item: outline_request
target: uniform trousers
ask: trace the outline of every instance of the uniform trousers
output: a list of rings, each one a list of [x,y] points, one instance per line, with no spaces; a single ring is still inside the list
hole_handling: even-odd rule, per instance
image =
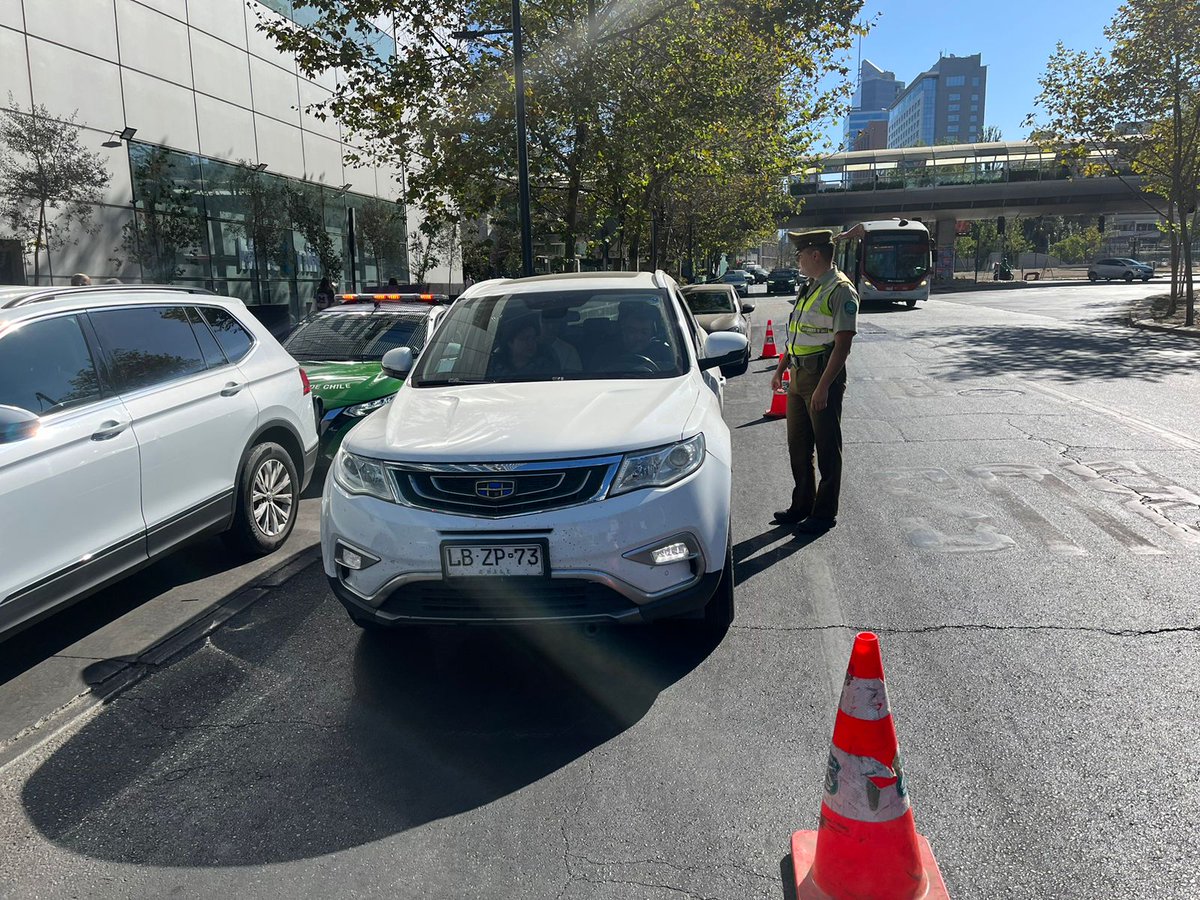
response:
[[[819,412],[811,410],[811,398],[823,373],[829,357],[828,352],[822,352],[818,360],[792,359],[786,413],[788,449],[794,485],[790,509],[807,517],[834,519],[838,511],[842,467],[842,439],[840,421],[846,382],[846,369],[842,370],[829,387],[827,407]],[[821,479],[818,484],[814,470],[814,452]]]

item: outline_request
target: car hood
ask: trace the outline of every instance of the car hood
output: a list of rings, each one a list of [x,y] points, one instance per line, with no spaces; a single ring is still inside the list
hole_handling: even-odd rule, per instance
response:
[[[484,462],[567,458],[610,454],[671,443],[683,437],[688,419],[698,400],[699,381],[689,376],[667,379],[655,379],[464,385],[417,389],[405,384],[389,407],[368,417],[347,436],[347,449],[369,457],[418,462]]]
[[[797,280],[797,276],[782,273],[780,274],[773,274],[768,276],[768,281],[782,281],[793,282]]]
[[[734,331],[740,317],[734,313],[718,313],[716,314],[703,314],[695,316],[697,322],[705,332]]]
[[[379,362],[306,362],[301,364],[310,379],[313,391],[321,400],[326,410],[375,399],[395,393],[401,385],[400,381],[384,375]]]

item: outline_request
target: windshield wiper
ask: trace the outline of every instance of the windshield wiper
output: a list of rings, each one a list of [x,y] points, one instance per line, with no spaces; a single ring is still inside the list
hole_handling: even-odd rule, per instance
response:
[[[470,385],[486,383],[487,379],[480,378],[476,378],[450,377],[452,378],[428,379],[423,379],[413,385],[417,387],[431,387],[461,385]]]

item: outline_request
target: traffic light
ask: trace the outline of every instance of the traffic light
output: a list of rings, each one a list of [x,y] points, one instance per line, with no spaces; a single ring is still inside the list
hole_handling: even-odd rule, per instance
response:
[[[1098,221],[1098,229],[1101,234],[1105,233],[1106,222],[1105,215],[1100,215]]]
[[[1006,221],[1004,216],[1000,216],[997,220],[997,232],[1001,235],[1005,234],[1006,228]]]

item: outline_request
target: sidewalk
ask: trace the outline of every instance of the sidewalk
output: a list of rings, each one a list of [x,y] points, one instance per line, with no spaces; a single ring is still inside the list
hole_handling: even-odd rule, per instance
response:
[[[1176,313],[1172,316],[1167,316],[1168,294],[1160,294],[1141,299],[1131,304],[1128,313],[1128,321],[1131,326],[1151,331],[1195,337],[1200,337],[1200,325],[1184,326],[1185,314],[1184,301],[1180,299]]]

